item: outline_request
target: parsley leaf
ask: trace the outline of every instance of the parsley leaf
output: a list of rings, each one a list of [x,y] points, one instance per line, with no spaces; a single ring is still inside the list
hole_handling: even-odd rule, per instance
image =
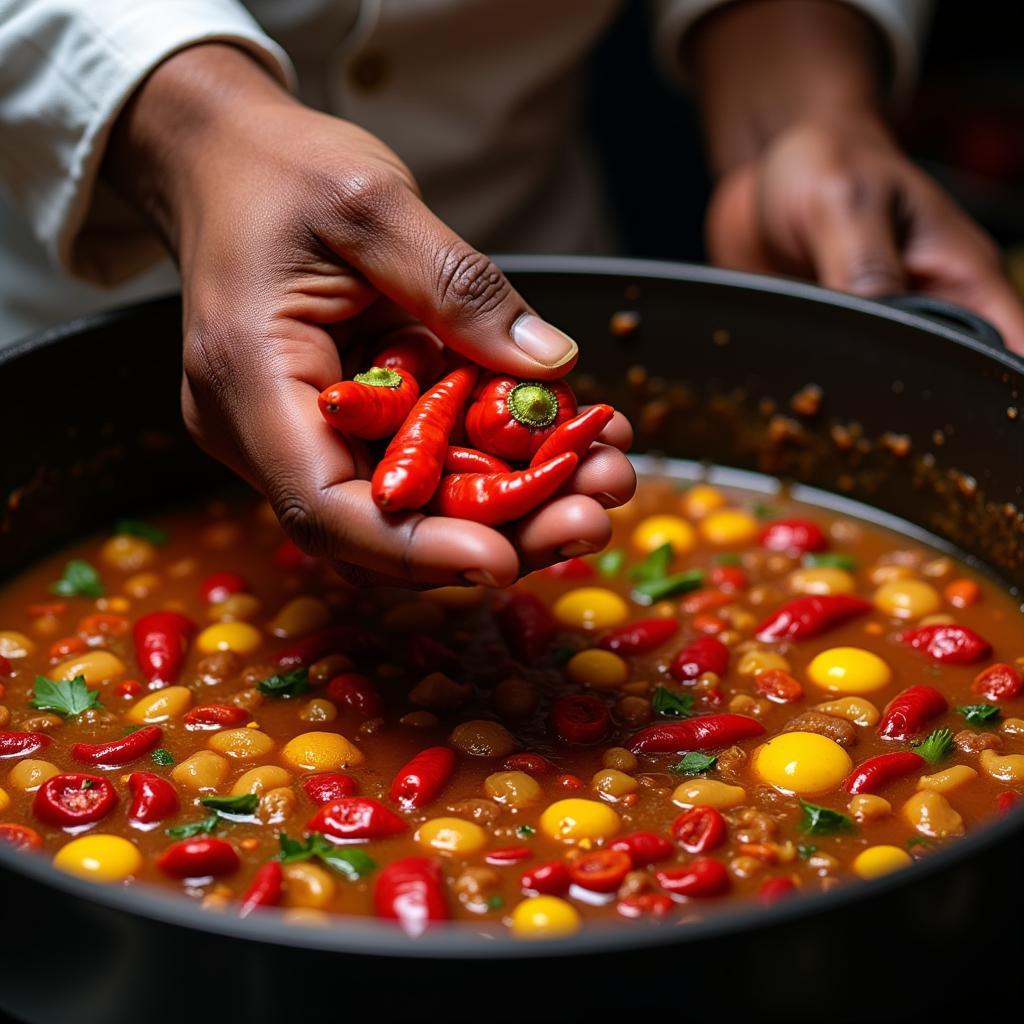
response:
[[[130,519],[118,520],[115,526],[115,534],[132,536],[140,538],[158,546],[165,544],[168,539],[167,531],[140,520]]]
[[[76,716],[91,708],[102,706],[98,692],[89,689],[83,676],[79,675],[70,680],[54,681],[38,674],[35,680],[34,690],[30,703],[37,709],[56,712],[68,716]]]
[[[756,503],[752,509],[754,516],[760,520],[772,519],[778,516],[778,510],[771,506],[761,503]]]
[[[255,793],[247,793],[234,796],[211,796],[201,798],[200,803],[220,814],[252,815],[259,806],[259,796]]]
[[[687,718],[693,715],[693,697],[687,693],[676,693],[663,686],[658,686],[654,693],[652,701],[652,709],[657,714],[674,718]]]
[[[167,828],[164,833],[173,839],[187,839],[203,834],[211,834],[217,831],[221,823],[220,817],[215,813],[197,821]]]
[[[152,751],[151,757],[154,763],[160,766],[168,766],[174,764],[175,760],[172,754],[165,748],[160,747]]]
[[[934,730],[923,740],[918,743],[912,744],[912,750],[932,763],[937,763],[949,756],[953,747],[953,739],[951,731],[947,728]]]
[[[852,556],[840,553],[806,553],[802,560],[804,566],[809,568],[822,567],[837,568],[849,571],[855,571],[857,567],[857,562]]]
[[[802,812],[801,830],[806,834],[823,835],[830,835],[852,831],[854,827],[852,820],[846,814],[801,800],[800,805]]]
[[[73,559],[66,563],[62,578],[49,586],[51,592],[64,597],[103,597],[105,590],[101,578],[97,570],[88,562],[78,559]]]
[[[517,834],[520,838],[529,838],[536,834],[536,829],[532,826],[524,824],[519,826],[516,830]]]
[[[953,710],[962,715],[969,723],[984,724],[997,720],[1001,713],[999,708],[995,705],[987,703],[959,706]]]
[[[258,687],[261,692],[271,697],[284,698],[293,697],[305,693],[309,689],[307,668],[301,667],[287,673],[271,676],[259,683]]]
[[[278,835],[280,850],[277,858],[284,864],[316,859],[354,881],[372,872],[377,866],[376,862],[363,850],[357,847],[340,847],[333,844],[320,833],[314,832],[309,834],[305,841],[294,840],[285,833],[281,831]]]
[[[935,845],[934,840],[922,836],[916,835],[910,837],[905,844],[909,850],[919,846],[929,848]]]
[[[721,566],[739,566],[743,563],[740,555],[733,553],[722,553],[714,556],[713,560],[713,564]]]
[[[643,561],[633,566],[630,570],[630,577],[639,582],[651,582],[665,579],[674,556],[674,550],[671,543],[667,542],[650,551]]]
[[[487,905],[489,909],[494,910],[500,909],[504,904],[503,898],[499,895],[496,894],[489,897],[487,901]]]
[[[616,578],[620,573],[625,561],[625,553],[620,549],[612,549],[603,553],[597,560],[597,566],[599,574],[605,578]]]
[[[818,847],[813,844],[799,844],[797,847],[797,852],[799,857],[805,861],[818,852]]]
[[[670,766],[669,771],[684,775],[698,775],[713,770],[718,760],[718,756],[705,755],[699,752],[687,752],[677,764]]]
[[[704,580],[704,574],[702,570],[695,569],[682,572],[660,579],[645,581],[638,584],[632,591],[632,598],[637,604],[647,605],[700,588]]]

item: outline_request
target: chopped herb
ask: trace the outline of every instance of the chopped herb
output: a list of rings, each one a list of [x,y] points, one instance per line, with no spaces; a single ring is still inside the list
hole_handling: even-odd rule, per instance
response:
[[[168,766],[174,764],[175,760],[172,754],[165,748],[156,748],[152,753],[151,757],[154,763],[160,766]]]
[[[281,831],[278,835],[280,850],[277,858],[284,864],[316,859],[354,881],[372,872],[377,866],[375,861],[364,851],[357,847],[343,847],[335,846],[320,833],[314,832],[309,835],[304,842],[293,839]]]
[[[81,790],[90,790],[96,787],[96,783],[91,779],[84,779],[81,784]]]
[[[620,549],[612,549],[603,553],[597,560],[597,566],[599,574],[605,578],[614,578],[619,575],[623,567],[625,560],[625,553]]]
[[[536,829],[532,826],[524,824],[519,826],[516,831],[518,836],[521,838],[529,838],[536,834]]]
[[[654,693],[652,701],[652,709],[657,714],[674,718],[687,718],[693,715],[693,697],[686,693],[676,693],[663,686],[658,686]]]
[[[64,597],[103,597],[105,590],[100,575],[94,567],[86,561],[78,559],[72,559],[66,564],[62,578],[49,586],[51,592]]]
[[[911,745],[913,750],[928,761],[933,763],[937,763],[945,759],[952,752],[953,744],[952,732],[947,728],[932,731],[924,740]]]
[[[127,736],[142,729],[144,727],[141,725],[134,724],[130,725],[124,726],[122,731],[123,735]]]
[[[909,850],[919,846],[929,848],[935,845],[934,840],[926,837],[914,835],[908,839],[906,845]]]
[[[551,657],[556,666],[560,667],[564,667],[573,656],[578,652],[578,648],[572,644],[565,643],[554,645],[551,650]]]
[[[699,752],[690,752],[685,754],[682,760],[668,769],[672,772],[684,775],[699,775],[713,770],[718,760],[718,756],[705,755]]]
[[[803,816],[801,824],[803,832],[807,834],[828,835],[852,831],[854,827],[852,820],[846,815],[840,812],[804,801],[799,801]]]
[[[488,908],[492,910],[500,909],[504,905],[504,901],[501,896],[496,894],[488,898],[487,903]]]
[[[674,550],[671,543],[666,542],[650,551],[643,561],[631,567],[629,575],[633,579],[639,582],[651,582],[664,580],[668,574],[674,555]]]
[[[742,562],[741,556],[734,553],[724,553],[713,556],[713,564],[721,566],[740,566]]]
[[[34,690],[30,703],[37,709],[56,712],[66,716],[76,716],[91,708],[102,706],[98,692],[89,689],[83,676],[79,675],[70,680],[55,681],[37,674],[35,681]]]
[[[221,824],[221,818],[215,813],[197,821],[172,827],[165,830],[166,835],[175,839],[186,839],[205,834],[211,834],[217,831]]]
[[[287,698],[297,696],[304,693],[309,689],[307,668],[299,668],[284,674],[271,676],[261,681],[258,685],[259,690],[268,696],[280,698]]]
[[[165,530],[140,520],[130,519],[118,520],[115,526],[115,534],[138,537],[158,546],[165,544],[169,537]]]
[[[837,568],[852,571],[857,570],[857,562],[852,556],[840,553],[806,553],[802,560],[804,566],[812,568],[821,567]]]
[[[813,844],[799,844],[797,847],[798,856],[802,859],[806,860],[818,852],[818,847]]]
[[[251,815],[256,811],[259,805],[259,796],[255,793],[247,793],[234,796],[211,796],[201,798],[200,803],[220,814]]]
[[[703,584],[704,574],[702,570],[695,569],[686,571],[658,580],[643,582],[637,585],[633,590],[632,594],[633,600],[640,604],[647,605],[700,588]]]
[[[999,708],[995,705],[987,703],[961,706],[955,708],[956,712],[962,715],[969,723],[978,724],[986,724],[997,720],[1001,713]]]
[[[753,506],[752,511],[755,517],[761,520],[776,518],[778,515],[778,510],[771,506],[761,503],[757,503]]]

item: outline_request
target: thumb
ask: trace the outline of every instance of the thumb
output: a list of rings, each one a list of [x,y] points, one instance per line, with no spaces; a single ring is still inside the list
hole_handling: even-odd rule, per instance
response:
[[[491,259],[474,249],[433,214],[404,184],[387,178],[383,183],[366,184],[341,198],[336,237],[329,240],[336,253],[363,274],[375,288],[426,325],[449,347],[489,369],[522,377],[547,379],[564,375],[572,367],[579,353],[575,341],[534,312]]]

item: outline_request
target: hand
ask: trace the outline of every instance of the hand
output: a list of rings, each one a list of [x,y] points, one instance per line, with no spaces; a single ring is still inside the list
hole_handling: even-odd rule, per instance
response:
[[[267,495],[287,532],[304,549],[335,561],[350,578],[420,586],[472,582],[506,586],[524,570],[603,547],[611,533],[606,508],[629,499],[636,484],[632,468],[622,453],[632,439],[628,422],[617,416],[572,478],[573,494],[553,500],[518,524],[509,536],[478,524],[420,514],[383,515],[371,500],[365,450],[347,444],[322,421],[316,402],[319,391],[343,377],[342,363],[362,342],[415,319],[455,350],[487,368],[538,380],[559,377],[577,360],[576,344],[537,316],[492,263],[453,233],[421,203],[409,171],[385,145],[352,124],[311,111],[289,97],[248,57],[230,47],[206,44],[169,58],[147,81],[117,123],[106,165],[110,181],[158,222],[180,262],[184,301],[184,416],[196,441]]]
[[[707,219],[708,247],[713,262],[733,269],[817,278],[824,286],[870,297],[912,291],[945,299],[977,312],[998,327],[1010,349],[1024,353],[1024,306],[1002,270],[1000,254],[992,240],[940,188],[899,150],[879,121],[869,118],[851,121],[799,124],[783,131],[758,155],[723,175],[714,192]]]

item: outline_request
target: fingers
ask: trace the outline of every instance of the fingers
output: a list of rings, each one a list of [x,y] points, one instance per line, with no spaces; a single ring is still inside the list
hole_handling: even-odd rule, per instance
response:
[[[617,507],[628,501],[635,491],[637,480],[633,465],[620,450],[609,445],[595,444],[590,449],[569,482],[569,486],[574,492],[592,497],[605,508]]]
[[[626,453],[632,446],[634,435],[632,426],[628,419],[620,412],[616,411],[612,418],[598,437],[599,441],[612,446]],[[582,406],[579,411],[584,411],[588,407]]]
[[[1000,331],[1007,346],[1012,351],[1024,355],[1024,308],[1019,295],[1010,282],[1001,277],[979,282],[979,287],[975,295],[967,303],[973,310],[988,320]]]
[[[600,550],[610,541],[612,529],[611,522],[606,512],[594,499],[578,494],[555,499],[520,522],[514,533],[514,539],[526,567],[533,569]]]

